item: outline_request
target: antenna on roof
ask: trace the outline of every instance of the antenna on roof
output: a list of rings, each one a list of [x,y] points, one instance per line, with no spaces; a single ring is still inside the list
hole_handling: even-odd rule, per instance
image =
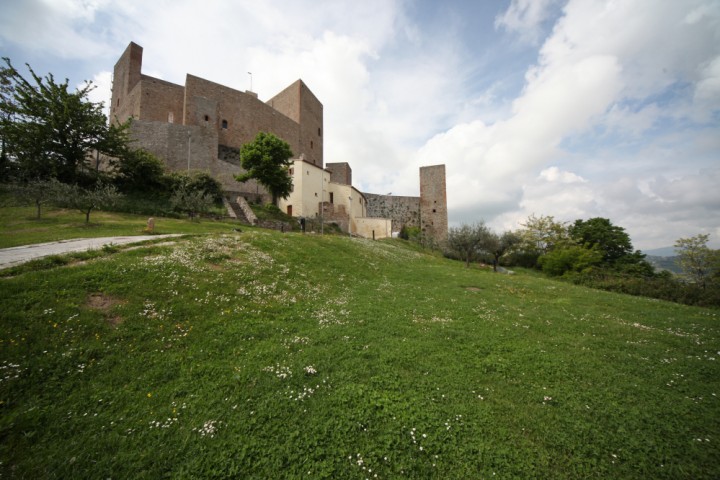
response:
[[[251,72],[247,72],[250,77],[250,91],[253,91],[252,82],[252,74]]]

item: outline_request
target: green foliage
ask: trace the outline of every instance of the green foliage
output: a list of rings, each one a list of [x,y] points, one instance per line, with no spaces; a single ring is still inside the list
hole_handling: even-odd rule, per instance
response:
[[[175,193],[178,189],[182,189],[187,192],[195,192],[203,196],[208,196],[213,204],[222,202],[222,188],[221,184],[206,172],[200,171],[193,171],[189,174],[185,172],[173,172],[165,177],[167,188],[170,192]]]
[[[242,182],[254,179],[266,187],[272,196],[272,204],[277,205],[278,198],[287,198],[292,191],[292,179],[289,173],[289,169],[292,164],[290,160],[293,155],[289,145],[284,141],[272,134],[260,132],[252,142],[243,145],[240,150],[241,167],[247,172],[236,176],[237,181]]]
[[[678,256],[678,262],[686,279],[696,284],[704,289],[710,280],[716,278],[720,269],[720,257],[717,251],[714,251],[707,247],[707,243],[709,240],[709,234],[700,234],[689,238],[681,238],[676,241],[675,246]]]
[[[403,225],[399,233],[398,237],[404,240],[413,241],[418,241],[421,236],[421,230],[419,227]]]
[[[124,155],[113,162],[115,170],[115,182],[121,191],[129,193],[132,192],[142,192],[150,190],[161,190],[165,187],[164,178],[164,165],[162,161],[152,153],[142,149],[136,149],[128,152]]]
[[[493,234],[485,224],[481,221],[472,225],[464,224],[459,227],[449,229],[448,234],[447,246],[451,254],[455,254],[461,259],[465,261],[466,267],[469,267],[471,261],[477,259],[480,254],[492,250],[495,240]]]
[[[608,219],[596,217],[588,220],[577,220],[569,227],[569,233],[572,239],[579,245],[585,245],[589,248],[596,247],[603,253],[603,261],[611,263],[625,256],[633,253],[633,248],[629,236],[622,227],[613,225]]]
[[[37,180],[32,180],[25,183],[17,183],[4,185],[4,189],[10,193],[16,200],[22,204],[28,205],[32,205],[36,207],[36,218],[40,220],[41,214],[41,209],[43,205],[53,202],[57,197],[57,190],[58,188],[57,181]]]
[[[91,212],[96,209],[110,209],[122,196],[113,185],[98,183],[91,189],[86,189],[78,186],[56,182],[55,187],[56,203],[61,206],[78,210],[85,214],[85,223],[89,224]]]
[[[182,185],[175,190],[170,200],[176,210],[186,213],[193,220],[200,215],[209,211],[213,204],[213,200],[210,195],[198,190],[196,190],[186,185]]]
[[[542,256],[556,248],[572,244],[573,242],[569,234],[567,224],[555,221],[553,216],[543,216],[537,217],[533,214],[522,224],[523,228],[518,233],[520,240],[517,245],[517,250],[528,252],[534,252]]]
[[[557,248],[540,257],[538,262],[543,272],[553,276],[561,276],[569,272],[582,272],[594,266],[598,266],[603,261],[603,254],[597,247],[588,248],[577,246],[570,246],[563,248]]]
[[[18,165],[19,175],[24,179],[47,179],[54,178],[67,183],[76,183],[81,180],[80,171],[85,164],[89,152],[95,150],[114,156],[123,154],[128,144],[128,125],[109,125],[101,104],[88,101],[88,95],[93,87],[89,82],[74,92],[70,92],[67,79],[62,83],[57,83],[51,73],[44,78],[39,76],[28,66],[33,80],[26,80],[12,65],[9,59],[5,58],[7,76],[12,84],[11,101],[4,98],[0,106],[2,110],[2,135],[8,157]]]

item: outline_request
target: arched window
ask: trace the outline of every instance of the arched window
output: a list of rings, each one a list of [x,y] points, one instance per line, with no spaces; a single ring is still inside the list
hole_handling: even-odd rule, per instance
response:
[[[228,128],[228,124],[227,120],[223,119],[221,123],[223,129],[227,129]]]

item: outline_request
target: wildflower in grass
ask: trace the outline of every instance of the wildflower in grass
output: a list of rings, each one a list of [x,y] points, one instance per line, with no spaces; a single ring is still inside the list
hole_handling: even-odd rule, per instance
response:
[[[306,366],[304,369],[305,373],[308,375],[314,375],[318,372],[317,371],[312,365],[310,366]]]

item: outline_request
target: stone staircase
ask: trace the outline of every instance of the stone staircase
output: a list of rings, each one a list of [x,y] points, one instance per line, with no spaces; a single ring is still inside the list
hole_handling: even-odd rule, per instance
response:
[[[237,219],[243,223],[251,225],[257,225],[258,219],[250,207],[245,198],[241,196],[237,196],[234,198],[225,196],[227,197],[223,197],[223,202],[227,210],[230,217]]]

